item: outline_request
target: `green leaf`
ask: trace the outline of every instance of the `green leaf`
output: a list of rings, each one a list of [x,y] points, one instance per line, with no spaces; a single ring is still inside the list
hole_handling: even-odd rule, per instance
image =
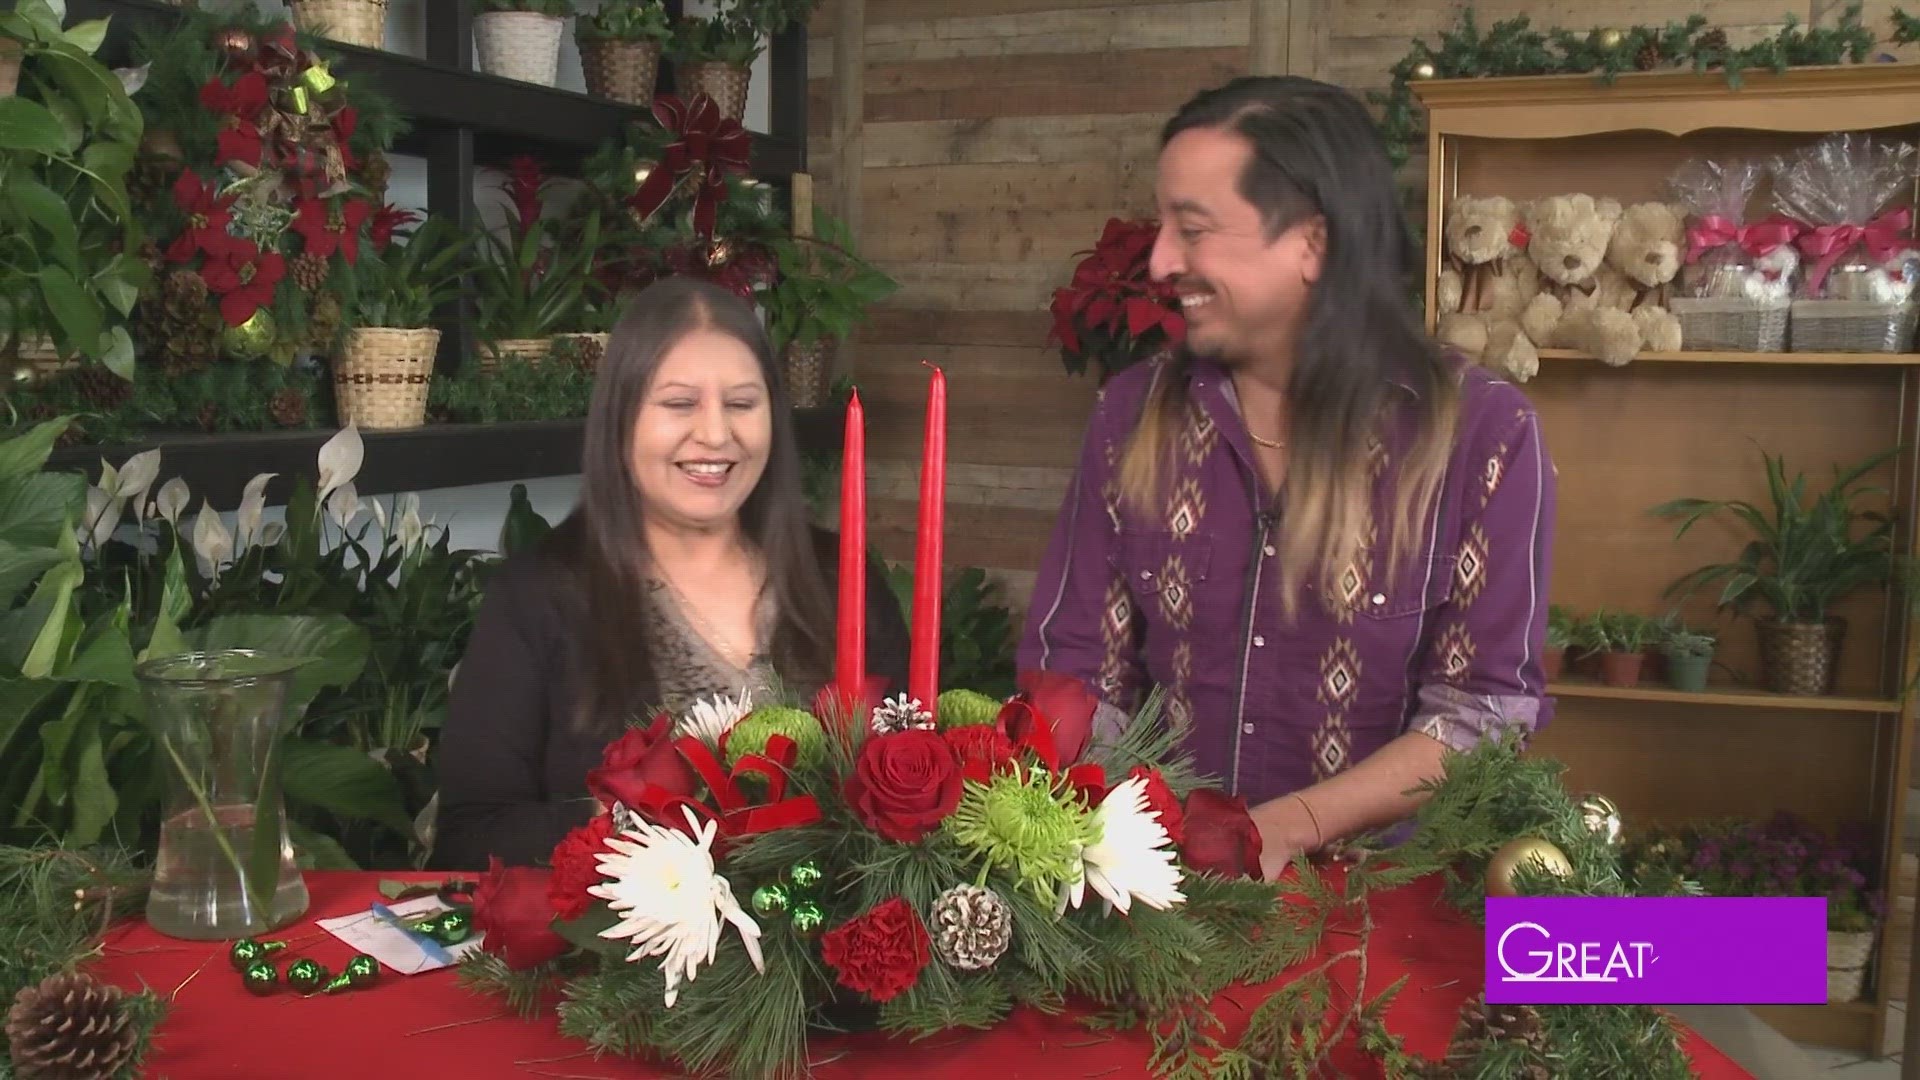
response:
[[[31,177],[22,176],[9,179],[6,189],[15,207],[34,225],[45,231],[50,239],[49,251],[66,270],[77,272],[82,269],[78,230],[67,203],[51,189]]]
[[[123,316],[130,314],[139,297],[139,285],[146,277],[144,269],[123,254],[115,257],[114,261],[94,276],[95,286],[111,306]]]
[[[33,152],[51,156],[66,152],[66,130],[58,118],[44,106],[34,101],[17,96],[0,99],[0,149]]]
[[[105,39],[109,23],[105,18],[90,20],[76,24],[65,31],[64,38],[70,44],[91,55],[96,53]]]
[[[251,853],[245,857],[247,861],[244,876],[247,889],[257,909],[263,912],[268,911],[279,880],[284,808],[281,786],[282,771],[282,755],[275,752],[278,744],[270,744],[266,760],[263,764],[259,790],[254,809]]]
[[[305,826],[299,822],[289,820],[289,833],[295,848],[296,865],[303,870],[335,870],[356,871],[360,868],[337,840]]]
[[[39,578],[42,574],[65,558],[58,550],[50,547],[25,547],[0,539],[0,603],[9,603],[19,591]]]
[[[368,634],[345,616],[290,616],[250,614],[218,617],[185,637],[195,650],[250,649],[268,656],[311,660],[296,672],[288,704],[289,719],[299,717],[322,688],[346,686],[359,676],[369,650]]]
[[[125,601],[98,619],[84,634],[73,658],[57,676],[64,681],[104,683],[131,689],[139,687],[134,672],[134,655],[129,633],[129,605]]]
[[[0,760],[6,760],[9,745],[35,710],[51,696],[64,688],[60,684],[45,680],[33,680],[0,676]]]
[[[350,747],[287,739],[281,756],[284,764],[282,787],[288,800],[330,812],[342,818],[375,821],[393,828],[410,839],[414,836],[413,821],[405,810],[399,785],[394,775],[364,752]]]
[[[70,421],[64,417],[40,423],[22,434],[0,442],[0,482],[19,479],[39,472],[45,465],[56,441],[69,425]],[[79,489],[79,497],[84,501],[84,481]],[[0,524],[8,520],[6,513],[0,513]]]
[[[130,382],[134,376],[136,359],[130,335],[124,326],[117,325],[104,330],[99,347],[101,362],[115,375]]]
[[[48,679],[54,670],[65,638],[74,592],[84,578],[84,568],[78,557],[77,542],[68,531],[59,549],[64,558],[41,578],[29,602],[22,608],[8,612],[4,629],[0,629],[0,658],[10,661],[17,656],[20,673],[30,679]]]
[[[175,545],[169,553],[155,625],[146,647],[139,656],[141,662],[154,657],[177,655],[189,650],[181,631],[179,625],[191,609],[192,599],[189,591],[180,547]]]
[[[44,267],[37,275],[42,295],[61,328],[74,343],[90,348],[97,344],[101,330],[102,309],[98,301],[66,268]]]
[[[552,929],[567,942],[585,950],[610,956],[622,956],[631,948],[627,941],[600,937],[599,933],[619,923],[619,918],[605,903],[596,902],[578,919],[569,921],[557,920],[552,924]]]
[[[73,817],[67,840],[74,845],[92,845],[98,842],[106,825],[111,822],[118,809],[118,799],[109,775],[99,731],[99,712],[90,710],[86,730],[82,733],[79,755],[75,765],[70,796]]]
[[[108,180],[118,183],[130,172],[135,162],[134,148],[127,144],[115,142],[96,142],[89,144],[82,155],[82,163],[89,170]]]
[[[61,123],[67,135],[63,153],[69,155],[79,150],[87,136],[86,120],[83,110],[70,98],[49,86],[42,88],[40,100]]]

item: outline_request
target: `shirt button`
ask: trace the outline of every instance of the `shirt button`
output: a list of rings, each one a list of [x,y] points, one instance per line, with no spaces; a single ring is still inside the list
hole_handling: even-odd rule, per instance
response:
[[[1245,723],[1242,728],[1243,733],[1251,734],[1254,730],[1254,725],[1250,723]]]
[[[1270,544],[1263,547],[1263,554],[1268,557],[1273,557],[1276,553],[1276,548]]]
[[[1386,601],[1384,594],[1376,593],[1371,598],[1371,603],[1376,606],[1384,605]]]
[[[1264,647],[1264,637],[1260,635],[1253,636],[1252,642],[1255,647]]]
[[[1151,571],[1144,570],[1140,572],[1140,578],[1143,580],[1150,580],[1153,575]]]

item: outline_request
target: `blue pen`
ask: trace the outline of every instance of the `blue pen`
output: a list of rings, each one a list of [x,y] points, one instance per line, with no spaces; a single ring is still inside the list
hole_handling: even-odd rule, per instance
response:
[[[441,944],[425,934],[406,925],[405,921],[382,903],[376,902],[371,905],[370,911],[377,917],[401,930],[422,949],[429,959],[443,966],[450,966],[456,961]]]

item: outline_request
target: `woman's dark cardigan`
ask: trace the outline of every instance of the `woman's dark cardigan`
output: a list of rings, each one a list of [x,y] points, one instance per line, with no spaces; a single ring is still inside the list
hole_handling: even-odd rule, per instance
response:
[[[585,786],[586,773],[598,764],[608,739],[576,730],[572,717],[578,658],[586,656],[584,602],[576,576],[544,546],[504,562],[493,574],[454,683],[435,762],[440,794],[430,868],[446,871],[483,871],[495,855],[508,865],[543,865],[566,832],[590,820],[594,803]],[[892,693],[905,686],[908,662],[908,635],[903,614],[881,567],[869,559],[866,590],[867,672],[886,678]],[[835,533],[813,530],[830,591],[838,587],[838,541]]]

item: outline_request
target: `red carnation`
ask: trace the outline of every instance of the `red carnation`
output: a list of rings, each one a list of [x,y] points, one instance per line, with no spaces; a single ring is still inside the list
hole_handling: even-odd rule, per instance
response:
[[[1136,765],[1129,771],[1128,778],[1144,777],[1146,781],[1144,792],[1149,811],[1157,814],[1159,821],[1176,847],[1184,840],[1184,816],[1179,802],[1159,771]]]
[[[975,724],[946,730],[941,734],[960,762],[964,779],[984,783],[988,783],[995,772],[1015,762],[1015,746],[995,724]]]
[[[821,935],[822,960],[834,970],[841,985],[866,995],[876,1002],[885,1002],[916,985],[919,972],[931,961],[930,938],[916,911],[897,896],[880,903],[862,915]]]
[[[494,856],[487,872],[477,883],[473,896],[472,926],[485,935],[483,950],[501,956],[512,970],[523,970],[540,965],[566,952],[568,943],[552,930],[553,909],[548,897],[549,870],[524,867],[506,867]]]
[[[1185,841],[1180,845],[1181,858],[1193,869],[1226,877],[1262,877],[1261,864],[1263,841],[1241,797],[1227,795],[1215,789],[1196,789],[1189,794],[1184,810]]]
[[[919,728],[866,739],[845,786],[845,798],[864,824],[885,837],[901,843],[915,843],[941,824],[956,808],[963,794],[964,777],[952,750],[939,733]]]
[[[605,842],[615,832],[612,814],[601,814],[585,825],[570,831],[555,848],[551,859],[553,872],[548,885],[548,896],[555,914],[563,920],[578,919],[591,907],[594,898],[586,891],[603,877],[598,865],[598,856],[609,850]]]

